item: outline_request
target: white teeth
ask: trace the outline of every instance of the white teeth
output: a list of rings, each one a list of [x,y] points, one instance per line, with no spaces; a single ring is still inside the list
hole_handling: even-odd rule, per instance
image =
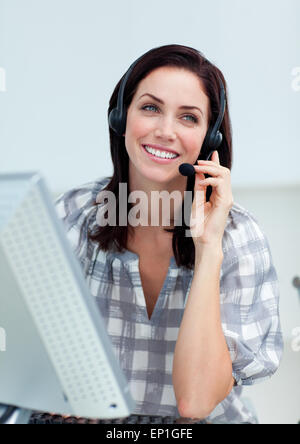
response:
[[[156,157],[165,158],[174,158],[178,157],[178,155],[167,152],[156,150],[148,146],[144,145],[146,151],[156,156]]]

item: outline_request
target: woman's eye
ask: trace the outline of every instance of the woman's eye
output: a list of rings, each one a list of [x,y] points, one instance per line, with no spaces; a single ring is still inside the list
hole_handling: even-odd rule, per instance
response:
[[[145,105],[141,108],[144,110],[149,110],[149,108],[151,108],[157,110],[157,107],[154,105]]]
[[[159,108],[155,105],[151,104],[147,105],[142,106],[141,110],[152,111],[157,111],[158,109]],[[196,124],[198,123],[198,119],[195,116],[191,115],[187,115],[183,116],[184,119],[188,118],[187,121],[191,121],[191,122]]]
[[[198,119],[192,115],[187,115],[183,117],[186,117],[191,118],[193,123],[198,123]]]

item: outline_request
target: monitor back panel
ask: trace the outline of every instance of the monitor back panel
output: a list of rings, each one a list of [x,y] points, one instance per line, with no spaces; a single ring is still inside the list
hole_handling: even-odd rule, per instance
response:
[[[61,221],[58,220],[51,198],[41,177],[37,174],[26,175],[0,175],[0,325],[6,331],[6,351],[0,353],[0,380],[5,382],[0,389],[0,402],[32,409],[96,418],[125,417],[133,411],[135,404],[129,392],[129,386],[115,358],[111,344],[98,309],[86,285],[81,268],[66,238]]]

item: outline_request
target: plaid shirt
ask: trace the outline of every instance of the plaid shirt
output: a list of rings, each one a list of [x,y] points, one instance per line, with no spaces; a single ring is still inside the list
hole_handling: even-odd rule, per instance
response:
[[[168,273],[150,320],[148,316],[140,277],[138,255],[125,249],[122,253],[112,250],[105,252],[100,250],[97,242],[87,241],[87,229],[95,227],[97,207],[92,206],[99,192],[110,181],[107,176],[69,191],[59,197],[56,202],[57,213],[62,220],[69,240],[79,260],[91,292],[95,298],[112,343],[113,349],[123,371],[129,382],[132,395],[136,402],[135,414],[179,416],[172,381],[172,367],[174,350],[186,302],[193,278],[193,270],[177,266],[173,255],[170,261]],[[238,384],[231,392],[214,410],[207,419],[215,422],[255,423],[256,419],[240,399],[243,385],[250,385],[270,377],[278,368],[283,348],[279,316],[279,293],[277,277],[267,239],[251,214],[235,202],[230,212],[224,234],[222,247],[224,255],[220,275],[220,301],[222,328],[232,360],[233,375]]]

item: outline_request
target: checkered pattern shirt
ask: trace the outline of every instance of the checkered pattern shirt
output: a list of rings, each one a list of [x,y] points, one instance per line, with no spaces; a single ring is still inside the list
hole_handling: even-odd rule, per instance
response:
[[[109,181],[110,177],[103,177],[98,180],[73,189],[61,195],[56,201],[57,212],[64,224],[67,236],[81,265],[90,290],[96,301],[107,328],[114,352],[129,383],[132,396],[136,402],[135,414],[179,416],[172,381],[172,367],[174,350],[186,302],[193,277],[193,270],[177,266],[174,256],[170,260],[168,273],[150,320],[147,312],[139,270],[138,255],[128,250],[103,252],[96,242],[88,241],[87,230],[96,226],[97,206],[93,206],[98,194]],[[241,206],[235,203],[229,213],[222,244],[224,257],[220,274],[220,301],[222,328],[232,360],[233,375],[237,383],[225,400],[218,405],[207,419],[216,422],[255,423],[256,419],[243,403],[241,397],[242,385],[251,385],[272,376],[279,366],[283,347],[279,316],[279,293],[277,277],[267,239],[253,216]]]

